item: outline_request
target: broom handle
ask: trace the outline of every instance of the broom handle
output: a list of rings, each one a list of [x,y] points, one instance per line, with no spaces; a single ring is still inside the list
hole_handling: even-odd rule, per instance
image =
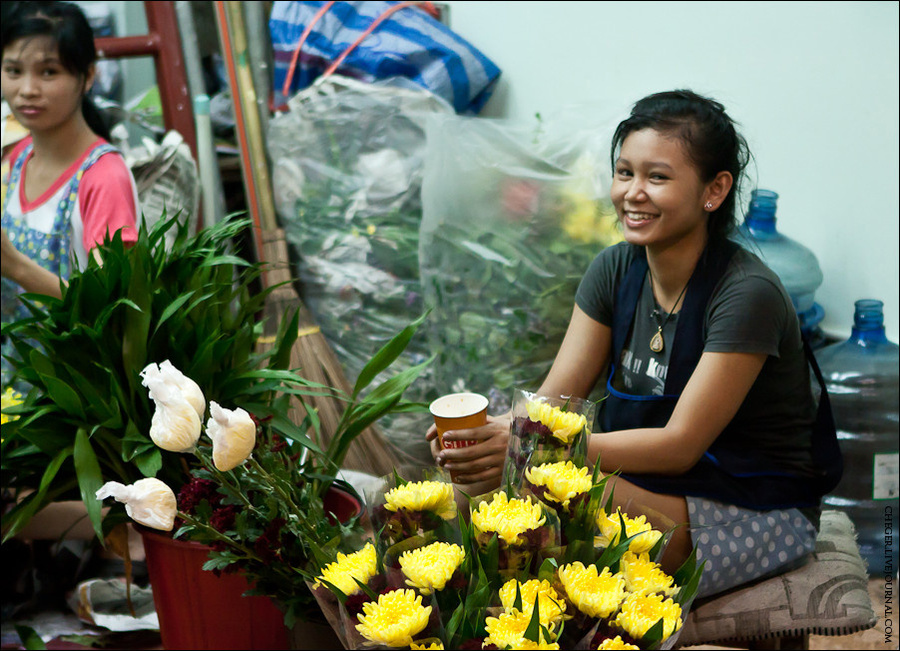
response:
[[[246,138],[249,144],[257,192],[261,207],[261,225],[267,231],[278,227],[276,216],[269,171],[268,167],[255,87],[251,73],[245,23],[240,2],[231,1],[227,3],[229,9],[234,37],[232,54],[237,68],[241,104],[243,109],[245,126],[247,131]]]
[[[240,2],[214,2],[224,60],[229,78],[235,112],[235,125],[237,133],[245,188],[247,193],[249,211],[254,223],[254,241],[258,259],[265,262],[261,232],[277,227],[267,164],[264,152],[252,79],[247,83],[250,75],[246,60],[246,39],[240,14]],[[235,64],[239,57],[243,57],[242,65]],[[263,278],[268,287],[268,277]]]

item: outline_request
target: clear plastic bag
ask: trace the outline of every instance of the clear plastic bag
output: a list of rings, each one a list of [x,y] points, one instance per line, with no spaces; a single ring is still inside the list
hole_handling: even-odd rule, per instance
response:
[[[552,364],[566,331],[579,281],[598,251],[622,239],[608,194],[611,177],[608,154],[612,122],[569,115],[545,122],[539,120],[536,131],[517,128],[500,121],[442,115],[429,117],[419,258],[422,285],[427,305],[435,306],[428,330],[431,351],[438,354],[433,377],[440,391],[475,391],[490,396],[492,414],[508,410],[515,386],[536,390]]]
[[[303,297],[352,383],[373,353],[425,308],[419,282],[419,230],[421,219],[421,183],[425,147],[424,114],[454,112],[447,103],[424,90],[395,87],[387,83],[362,83],[333,74],[294,96],[289,103],[290,111],[270,121],[267,143],[271,161],[276,210],[292,250]],[[384,436],[401,452],[430,463],[431,457],[424,435],[432,418],[426,413],[394,416],[382,422]],[[398,372],[425,361],[430,354],[423,334],[412,341],[395,367]],[[435,397],[429,387],[434,386],[427,374],[406,393],[408,398],[425,402]]]

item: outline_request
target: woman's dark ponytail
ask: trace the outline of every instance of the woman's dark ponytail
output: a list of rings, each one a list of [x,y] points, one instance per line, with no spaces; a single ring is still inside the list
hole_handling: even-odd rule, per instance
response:
[[[90,129],[96,134],[108,142],[111,141],[110,127],[104,115],[96,105],[90,95],[86,93],[82,99],[82,112],[86,122]]]

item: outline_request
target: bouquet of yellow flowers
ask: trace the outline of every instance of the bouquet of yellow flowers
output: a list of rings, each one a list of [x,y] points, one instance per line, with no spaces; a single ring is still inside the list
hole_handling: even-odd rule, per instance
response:
[[[587,457],[587,445],[590,435],[590,424],[594,419],[594,403],[577,398],[540,396],[527,391],[517,389],[514,393],[512,408],[512,417],[507,458],[503,474],[503,482],[518,487],[523,483],[525,468],[569,460],[583,467]]]
[[[697,589],[701,572],[693,555],[671,576],[658,564],[669,536],[648,524],[645,513],[629,514],[613,506],[612,481],[582,465],[567,461],[523,468],[526,480],[519,489],[507,484],[504,489],[469,499],[468,518],[455,513],[452,496],[439,479],[420,482],[407,481],[396,475],[381,497],[375,496],[374,513],[403,513],[401,525],[393,516],[373,520],[372,541],[357,554],[366,554],[365,572],[346,558],[324,569],[319,579],[340,600],[344,635],[350,648],[470,649],[656,649],[673,647]],[[427,531],[409,526],[442,513],[448,519],[453,512],[459,523],[460,540],[439,539],[440,525]],[[560,545],[567,526],[569,535],[581,535],[584,545]],[[342,566],[342,580],[334,574]]]

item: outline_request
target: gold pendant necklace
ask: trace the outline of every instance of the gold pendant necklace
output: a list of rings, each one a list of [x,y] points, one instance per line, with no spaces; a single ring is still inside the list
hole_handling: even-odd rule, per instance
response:
[[[673,306],[671,311],[667,313],[665,318],[660,324],[659,319],[659,310],[653,310],[652,315],[657,324],[658,328],[657,332],[651,338],[649,345],[650,350],[655,353],[661,353],[665,347],[665,343],[663,337],[663,329],[671,317],[685,293],[689,282],[689,280],[677,298]],[[655,296],[653,293],[653,278],[648,266],[648,274],[650,279],[651,289],[651,294],[655,300]]]

